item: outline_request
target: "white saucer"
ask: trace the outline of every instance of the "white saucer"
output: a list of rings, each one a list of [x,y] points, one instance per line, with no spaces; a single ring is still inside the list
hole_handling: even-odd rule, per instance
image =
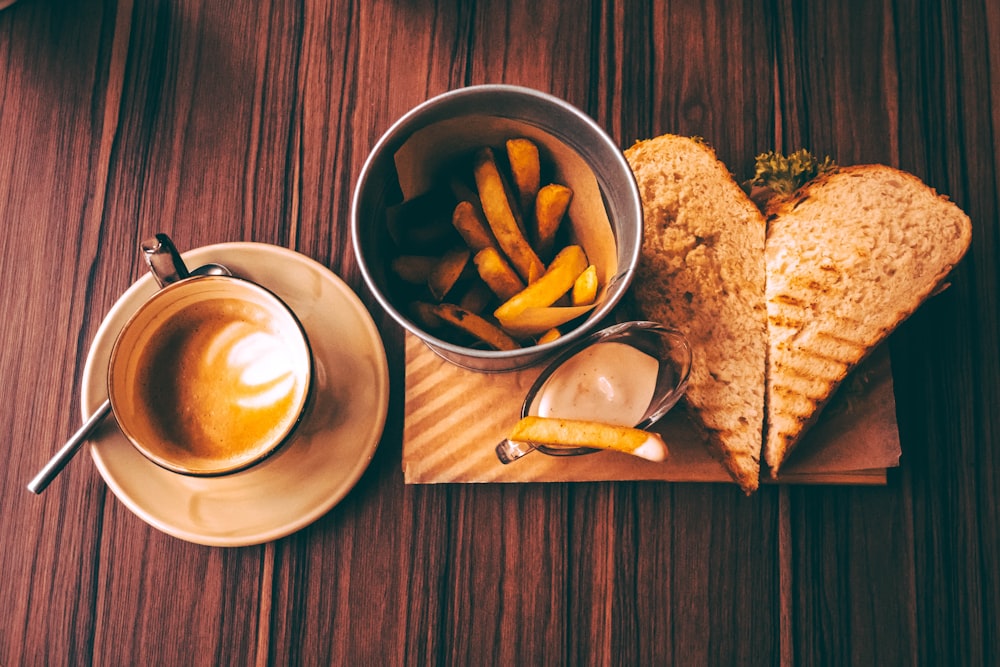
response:
[[[314,401],[293,436],[276,454],[250,470],[221,478],[195,478],[170,473],[147,460],[131,446],[112,419],[108,419],[91,441],[91,455],[107,485],[130,510],[155,528],[180,539],[209,546],[243,546],[275,540],[304,527],[325,514],[347,494],[366,470],[381,437],[387,412],[389,393],[388,369],[384,348],[371,316],[356,294],[327,268],[309,258],[285,248],[257,243],[225,243],[201,248],[182,254],[189,269],[211,262],[223,263],[237,275],[259,282],[285,300],[300,319],[310,339],[316,363]],[[143,301],[157,289],[152,276],[147,274],[124,293],[101,324],[89,353],[83,374],[81,407],[85,419],[106,399],[107,362],[118,331]]]

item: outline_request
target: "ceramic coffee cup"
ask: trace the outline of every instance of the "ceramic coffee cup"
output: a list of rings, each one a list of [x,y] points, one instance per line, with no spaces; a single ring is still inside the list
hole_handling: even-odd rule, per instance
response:
[[[307,406],[312,383],[313,365],[309,341],[300,323],[288,306],[272,292],[253,282],[230,275],[189,275],[168,238],[161,235],[143,244],[152,270],[163,287],[141,306],[120,331],[110,355],[108,378],[109,399],[120,429],[141,454],[167,470],[187,475],[212,476],[231,474],[257,464],[277,450],[292,434]]]

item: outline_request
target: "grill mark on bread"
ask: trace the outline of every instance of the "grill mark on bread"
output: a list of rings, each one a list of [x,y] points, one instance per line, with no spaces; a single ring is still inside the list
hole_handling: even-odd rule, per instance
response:
[[[812,276],[792,276],[789,287],[793,289],[796,288],[804,292],[811,292],[821,294],[829,293],[839,281],[839,273],[833,272],[825,274],[822,280]]]
[[[775,371],[792,380],[801,380],[807,383],[821,383],[825,381],[838,379],[845,376],[854,359],[845,359],[823,355],[816,355],[808,352],[804,352],[787,361],[783,360],[775,363],[773,367]],[[818,366],[814,363],[817,359],[825,363]],[[822,393],[817,391],[815,398],[822,398]]]
[[[790,387],[784,384],[776,384],[772,386],[772,390],[775,396],[785,399],[790,406],[806,404],[808,408],[801,410],[797,410],[786,406],[786,415],[791,414],[811,414],[816,405],[822,400],[824,394],[820,393],[813,395],[807,394],[796,388]]]
[[[810,332],[810,339],[817,339],[813,344],[805,344],[800,341],[804,337],[804,333],[801,329],[791,328],[801,334],[779,342],[772,342],[772,348],[780,350],[792,350],[816,359],[825,360],[842,361],[848,363],[860,357],[868,348],[867,340],[860,338],[849,338],[822,331],[816,331]]]
[[[964,212],[911,175],[882,165],[848,167],[813,181],[790,200],[778,201],[766,210],[769,227],[767,244],[769,348],[767,386],[768,419],[765,442],[765,456],[774,477],[787,456],[847,374],[902,321],[914,311],[966,252],[971,236],[971,224]]]

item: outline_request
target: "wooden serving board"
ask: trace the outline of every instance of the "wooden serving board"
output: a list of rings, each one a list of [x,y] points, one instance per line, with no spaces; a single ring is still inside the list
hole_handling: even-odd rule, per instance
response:
[[[406,333],[405,412],[402,465],[406,484],[622,481],[655,480],[673,482],[706,482],[733,483],[725,469],[711,457],[680,405],[654,427],[667,442],[671,454],[666,462],[658,463],[615,452],[602,452],[578,457],[552,457],[535,452],[508,465],[501,464],[493,450],[517,420],[524,397],[541,368],[502,374],[483,374],[459,368],[440,358],[416,337]],[[887,468],[898,465],[900,451],[888,351],[880,348],[854,373],[790,458],[778,480],[762,474],[762,483],[879,485],[887,482]]]

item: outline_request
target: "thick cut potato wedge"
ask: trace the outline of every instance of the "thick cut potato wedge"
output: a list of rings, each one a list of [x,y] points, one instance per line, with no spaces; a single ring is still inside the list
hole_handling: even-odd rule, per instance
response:
[[[485,319],[454,304],[442,303],[433,307],[432,312],[445,322],[471,335],[496,350],[510,350],[519,349],[520,345],[506,333]]]
[[[667,447],[661,437],[657,434],[629,427],[591,421],[529,416],[521,419],[512,430],[508,439],[514,441],[569,447],[586,447],[624,452],[656,462],[665,460],[668,455]]]
[[[481,250],[476,254],[473,260],[482,279],[499,298],[505,301],[524,289],[525,285],[503,257],[495,248],[488,247]]]
[[[419,255],[401,255],[393,258],[390,264],[391,271],[398,277],[405,282],[416,285],[426,283],[439,260],[435,257]]]
[[[468,246],[474,253],[488,247],[496,247],[497,243],[486,221],[480,216],[482,215],[470,201],[461,201],[455,207],[452,218],[452,224]]]
[[[538,338],[537,343],[539,345],[555,341],[561,337],[561,331],[557,328],[553,327],[544,333]]]
[[[420,196],[390,207],[386,211],[387,230],[395,246],[402,251],[413,254],[438,254],[441,248],[453,243],[455,239],[455,233],[451,226],[448,214],[454,204],[454,199],[448,189],[436,188]]]
[[[588,263],[583,249],[577,245],[570,245],[563,249],[553,260],[548,270],[535,281],[506,301],[493,314],[504,327],[507,321],[516,319],[519,314],[530,308],[547,307],[552,305],[562,296],[571,290],[578,277],[586,270]]]
[[[542,335],[550,329],[560,327],[579,317],[586,315],[593,309],[593,305],[577,307],[553,307],[527,308],[511,319],[502,322],[503,329],[511,335],[519,339]]]
[[[532,211],[535,199],[540,187],[540,163],[538,147],[533,141],[523,138],[517,138],[506,141],[506,149],[511,172],[517,192],[522,213],[526,215]]]
[[[476,314],[481,314],[495,297],[491,289],[482,281],[476,280],[464,292],[458,301],[458,305],[464,309]]]
[[[444,322],[433,312],[436,305],[422,301],[414,301],[409,304],[408,311],[412,319],[424,329],[431,331],[444,326]]]
[[[474,208],[476,216],[485,221],[485,217],[483,213],[481,203],[477,191],[456,174],[454,174],[449,178],[448,187],[456,202],[465,201],[469,202]]]
[[[526,239],[508,199],[502,178],[495,162],[492,151],[489,147],[477,150],[474,167],[474,174],[483,211],[499,246],[507,256],[522,279],[529,281],[531,276],[544,273],[544,266],[536,253]]]
[[[549,184],[539,190],[535,202],[535,243],[539,256],[546,257],[550,255],[554,247],[555,238],[573,195],[572,189],[558,184]]]
[[[468,263],[470,255],[469,249],[465,247],[449,250],[435,266],[428,278],[428,287],[432,295],[439,301],[443,299],[458,281]]]
[[[596,266],[590,265],[576,280],[572,289],[571,302],[573,306],[585,306],[593,304],[596,299],[598,288],[598,282]]]

